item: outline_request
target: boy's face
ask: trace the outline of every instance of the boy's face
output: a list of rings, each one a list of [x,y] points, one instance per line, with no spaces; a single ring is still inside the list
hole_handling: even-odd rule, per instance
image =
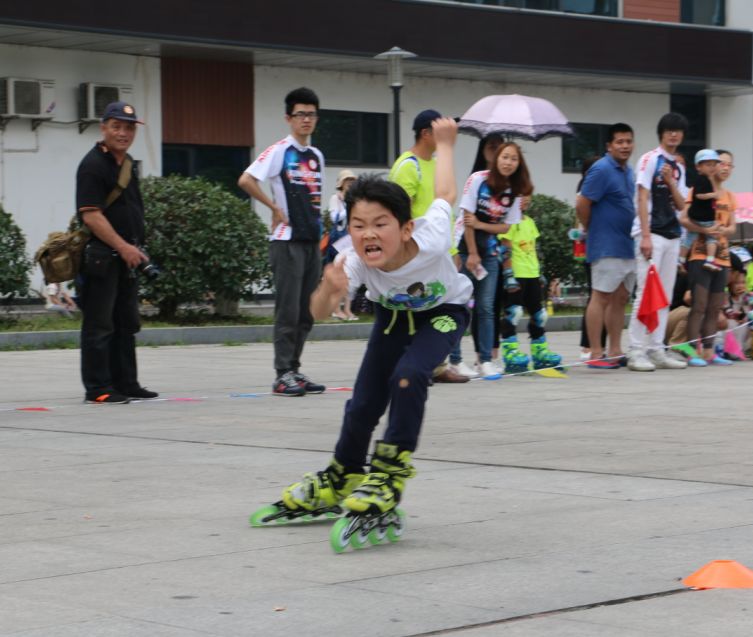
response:
[[[294,136],[305,137],[310,135],[314,132],[318,118],[317,108],[311,104],[294,104],[291,115],[286,115],[286,121],[289,123],[291,131]]]
[[[671,148],[675,148],[683,143],[684,133],[682,130],[666,130],[662,132],[660,140],[660,144],[667,147]]]
[[[411,240],[413,228],[413,221],[411,220],[401,226],[393,213],[379,203],[365,200],[357,200],[352,208],[350,214],[349,230],[354,248],[357,254],[368,267],[378,268],[384,271],[390,271],[398,268],[403,264],[401,258],[405,245]]]
[[[719,162],[711,160],[706,160],[708,161],[703,161],[696,164],[696,168],[699,173],[707,177],[713,176],[717,171]]]

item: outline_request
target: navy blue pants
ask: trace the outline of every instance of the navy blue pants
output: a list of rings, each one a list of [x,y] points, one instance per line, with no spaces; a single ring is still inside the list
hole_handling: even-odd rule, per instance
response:
[[[390,405],[390,411],[384,441],[411,452],[416,449],[432,372],[446,357],[463,335],[468,324],[469,314],[464,305],[444,304],[430,310],[412,313],[415,334],[411,335],[408,311],[397,311],[397,319],[390,328],[394,313],[377,304],[374,325],[355,384],[352,397],[346,404],[342,428],[335,450],[335,458],[350,470],[365,466],[371,437],[381,417]]]

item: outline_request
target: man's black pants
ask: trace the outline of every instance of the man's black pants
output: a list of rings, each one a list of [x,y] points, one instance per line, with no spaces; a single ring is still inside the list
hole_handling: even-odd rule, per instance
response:
[[[82,283],[79,293],[79,303],[83,316],[81,332],[81,370],[83,383],[88,398],[94,398],[104,393],[110,393],[117,388],[122,390],[138,387],[135,342],[135,335],[140,329],[140,320],[138,308],[138,282],[122,259],[115,257],[105,276],[92,276],[84,272],[81,277]]]

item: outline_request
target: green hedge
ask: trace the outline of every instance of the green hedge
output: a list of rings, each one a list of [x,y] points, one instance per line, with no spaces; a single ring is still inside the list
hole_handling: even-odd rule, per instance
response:
[[[23,233],[13,220],[11,215],[0,206],[0,295],[25,295],[29,292],[30,280],[30,272],[32,263],[26,252],[26,240]]]
[[[173,318],[181,304],[224,300],[234,301],[253,297],[255,291],[271,286],[271,276],[268,258],[268,231],[248,203],[218,185],[201,178],[188,178],[175,175],[167,177],[148,177],[141,182],[146,218],[146,250],[162,272],[161,276],[152,282],[141,276],[143,298],[157,307],[162,317]]]
[[[573,259],[573,243],[567,236],[567,231],[575,226],[575,211],[573,207],[564,201],[551,196],[536,194],[532,198],[527,214],[534,219],[541,235],[537,242],[540,257],[542,274],[550,281],[555,278],[568,285],[585,285],[585,275],[582,263]]]

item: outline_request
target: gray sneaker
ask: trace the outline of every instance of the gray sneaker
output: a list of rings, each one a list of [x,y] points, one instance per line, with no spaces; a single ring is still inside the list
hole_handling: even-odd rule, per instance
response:
[[[685,369],[687,366],[687,362],[678,360],[674,358],[669,357],[664,350],[654,350],[648,352],[648,358],[655,367],[659,369]]]
[[[633,350],[628,355],[628,361],[627,368],[633,371],[646,372],[655,371],[656,367],[652,361],[647,357],[646,353],[641,350]]]

